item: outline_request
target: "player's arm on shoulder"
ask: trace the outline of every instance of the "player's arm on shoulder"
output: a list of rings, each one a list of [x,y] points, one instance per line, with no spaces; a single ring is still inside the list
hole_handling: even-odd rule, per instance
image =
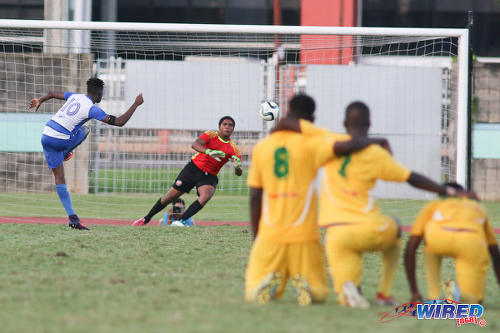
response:
[[[459,197],[466,197],[475,200],[479,200],[475,192],[469,191],[464,191],[456,189],[450,186],[445,186],[437,183],[427,177],[416,172],[412,171],[407,181],[411,186],[424,190],[435,193],[442,196]]]
[[[459,194],[459,191],[451,187],[445,186],[435,182],[429,178],[419,173],[412,171],[409,178],[408,177],[407,183],[416,188],[417,188],[438,194],[439,195],[456,196]]]
[[[412,295],[411,302],[415,302],[422,301],[422,297],[419,291],[418,286],[416,279],[416,251],[422,240],[423,236],[411,235],[407,244],[404,255],[404,261],[406,274]]]
[[[334,152],[336,156],[341,156],[349,154],[363,149],[372,144],[377,144],[390,151],[390,146],[388,140],[384,138],[378,138],[363,137],[359,138],[351,138],[350,140],[342,141],[336,141],[333,147]]]
[[[282,131],[285,130],[289,131],[298,132],[308,136],[335,136],[335,134],[327,129],[314,125],[312,122],[304,119],[294,119],[285,117],[277,121],[276,125],[275,125],[271,131],[271,133],[278,131]]]
[[[125,113],[118,117],[113,116],[109,115],[102,120],[102,122],[115,126],[120,127],[124,126],[127,123],[134,113],[136,111],[137,107],[144,103],[144,99],[143,98],[142,93],[138,95],[137,95],[135,100],[134,102]]]
[[[52,99],[56,99],[65,100],[64,92],[50,92],[45,95],[39,98],[35,98],[31,100],[29,104],[29,108],[35,108],[35,112],[37,112],[41,104],[46,101]]]

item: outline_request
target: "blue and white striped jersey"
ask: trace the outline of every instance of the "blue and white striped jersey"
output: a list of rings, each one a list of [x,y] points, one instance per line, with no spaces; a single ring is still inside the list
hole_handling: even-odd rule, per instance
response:
[[[102,121],[108,116],[102,109],[94,105],[92,100],[86,94],[78,94],[69,92],[65,92],[64,95],[66,102],[51,119],[47,122],[43,132],[44,135],[60,139],[69,139],[71,135],[77,132],[80,127],[89,120],[93,118]]]

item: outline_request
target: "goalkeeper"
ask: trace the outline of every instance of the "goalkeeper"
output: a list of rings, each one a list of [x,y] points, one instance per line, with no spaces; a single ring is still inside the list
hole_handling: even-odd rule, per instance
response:
[[[224,116],[219,121],[219,127],[218,131],[207,131],[200,135],[193,144],[192,148],[197,152],[179,174],[169,191],[157,201],[146,216],[132,223],[132,226],[141,226],[146,224],[159,212],[175,200],[196,186],[198,197],[181,216],[179,221],[186,226],[191,226],[186,221],[204,207],[209,200],[213,197],[218,183],[218,174],[223,165],[229,161],[233,164],[237,176],[242,176],[241,159],[241,154],[237,146],[230,138],[234,130],[235,122],[233,118],[229,116]]]

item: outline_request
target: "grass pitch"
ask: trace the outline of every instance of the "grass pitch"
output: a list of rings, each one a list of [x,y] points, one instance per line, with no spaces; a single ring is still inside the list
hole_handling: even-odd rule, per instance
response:
[[[295,304],[292,291],[287,290],[283,299],[269,305],[261,306],[245,303],[243,299],[244,275],[251,242],[249,230],[245,227],[139,228],[96,226],[89,232],[80,232],[61,225],[24,225],[9,224],[0,226],[0,312],[1,332],[198,332],[454,332],[458,329],[453,320],[422,320],[406,317],[384,324],[379,323],[377,313],[391,309],[374,306],[367,310],[344,309],[336,304],[331,294],[326,304],[302,308]],[[485,305],[486,327],[468,326],[459,330],[493,332],[500,332],[500,290],[490,267],[488,274]],[[366,255],[363,279],[363,293],[371,300],[375,295],[380,262],[378,255]],[[396,298],[403,303],[410,297],[402,265],[398,271],[394,289]],[[444,261],[443,278],[453,278],[451,261]],[[422,268],[419,262],[420,287],[425,291]]]

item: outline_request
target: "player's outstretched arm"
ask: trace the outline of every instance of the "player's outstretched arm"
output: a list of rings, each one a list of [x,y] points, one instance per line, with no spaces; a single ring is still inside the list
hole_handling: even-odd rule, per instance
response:
[[[499,245],[489,245],[488,249],[490,254],[498,284],[499,284],[500,287],[500,252],[498,246]]]
[[[444,195],[456,197],[467,197],[473,199],[478,200],[477,195],[473,192],[469,192],[458,190],[452,187],[439,184],[424,176],[416,172],[411,172],[410,176],[407,181],[410,185],[417,188],[435,193],[440,195]]]
[[[29,104],[29,108],[35,108],[35,112],[37,112],[41,104],[46,101],[54,98],[56,99],[65,100],[63,92],[49,92],[49,93],[39,98],[32,99]]]
[[[440,195],[449,195],[453,196],[455,194],[453,190],[456,189],[449,188],[447,193],[447,187],[437,183],[427,177],[420,174],[416,172],[411,172],[410,176],[407,181],[411,186],[424,190],[439,194]]]
[[[418,302],[422,301],[422,297],[419,291],[416,279],[416,252],[418,247],[421,242],[422,238],[421,236],[410,236],[404,255],[404,261],[406,274],[412,295],[411,302]]]
[[[335,155],[340,156],[349,154],[363,149],[372,144],[377,144],[390,151],[390,146],[387,139],[381,138],[357,137],[359,138],[353,138],[347,141],[336,141],[333,148]]]
[[[259,188],[250,187],[250,214],[251,226],[253,235],[253,239],[255,239],[258,232],[259,222],[261,215],[262,203],[262,199],[263,189]]]
[[[121,127],[125,125],[129,120],[136,110],[138,106],[140,106],[144,101],[142,94],[142,93],[138,95],[137,96],[134,102],[130,107],[125,113],[118,117],[116,117],[108,115],[103,121],[105,123],[119,127]]]

